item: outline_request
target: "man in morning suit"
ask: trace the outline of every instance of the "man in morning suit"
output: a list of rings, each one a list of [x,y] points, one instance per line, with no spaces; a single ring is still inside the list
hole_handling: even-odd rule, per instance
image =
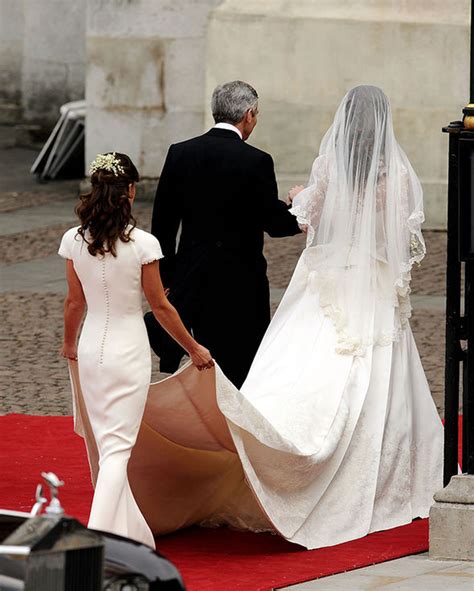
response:
[[[234,81],[219,86],[213,91],[211,107],[216,126],[203,135],[171,146],[168,152],[155,197],[151,230],[160,242],[164,256],[159,265],[164,286],[169,289],[169,298],[198,342],[207,347],[227,377],[238,387],[242,385],[270,320],[270,302],[269,285],[266,273],[267,264],[263,254],[264,231],[272,237],[292,236],[300,231],[295,217],[289,212],[286,204],[279,199],[272,156],[246,143],[257,122],[258,110],[258,93],[246,82]],[[145,317],[151,346],[160,357],[160,371],[175,372],[185,352],[161,329],[151,314]],[[179,245],[176,250],[178,231],[181,225]]]

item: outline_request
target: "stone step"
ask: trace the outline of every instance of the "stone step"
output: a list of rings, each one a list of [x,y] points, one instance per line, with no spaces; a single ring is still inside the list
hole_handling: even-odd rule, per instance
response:
[[[0,125],[15,125],[21,121],[22,114],[22,110],[21,106],[15,103],[12,103],[0,101]]]

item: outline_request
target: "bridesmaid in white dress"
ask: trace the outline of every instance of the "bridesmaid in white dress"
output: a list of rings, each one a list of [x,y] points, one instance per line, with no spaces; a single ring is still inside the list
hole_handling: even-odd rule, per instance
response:
[[[210,353],[191,337],[164,293],[157,262],[162,256],[160,245],[154,236],[135,227],[131,206],[135,196],[135,184],[140,178],[128,155],[113,153],[98,156],[91,166],[91,192],[82,196],[76,212],[82,225],[69,229],[62,238],[59,254],[67,260],[68,294],[65,301],[63,357],[70,359],[72,383],[81,386],[82,397],[78,398],[76,393],[75,404],[82,407],[82,422],[89,427],[89,452],[94,454],[98,463],[93,470],[95,489],[89,523],[90,527],[126,536],[154,547],[153,535],[137,505],[128,481],[127,466],[140,426],[151,377],[151,360],[149,344],[142,313],[142,289],[156,318],[189,354],[193,364],[199,369],[211,368],[213,363]],[[77,348],[77,334],[87,306],[87,313]]]

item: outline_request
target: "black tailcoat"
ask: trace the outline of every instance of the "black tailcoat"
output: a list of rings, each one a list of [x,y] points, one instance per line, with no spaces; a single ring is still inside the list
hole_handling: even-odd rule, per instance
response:
[[[270,155],[242,141],[234,131],[214,128],[206,134],[170,147],[158,185],[153,211],[152,232],[159,240],[165,257],[159,264],[164,286],[171,289],[170,299],[198,342],[208,348],[229,379],[238,387],[243,383],[270,320],[270,302],[266,260],[263,255],[264,231],[273,237],[289,236],[300,232],[296,220],[278,196],[273,161]],[[159,356],[162,371],[175,371],[184,352],[160,329],[150,313],[146,318],[151,345]],[[180,223],[181,231],[177,253],[176,244]]]

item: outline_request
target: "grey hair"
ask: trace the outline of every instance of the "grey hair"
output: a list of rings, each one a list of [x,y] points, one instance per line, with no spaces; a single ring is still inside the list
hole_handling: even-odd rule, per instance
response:
[[[212,114],[216,123],[223,122],[234,124],[242,120],[246,112],[250,109],[256,109],[258,102],[258,95],[255,89],[247,83],[242,81],[236,80],[217,86],[212,95],[211,104]]]

